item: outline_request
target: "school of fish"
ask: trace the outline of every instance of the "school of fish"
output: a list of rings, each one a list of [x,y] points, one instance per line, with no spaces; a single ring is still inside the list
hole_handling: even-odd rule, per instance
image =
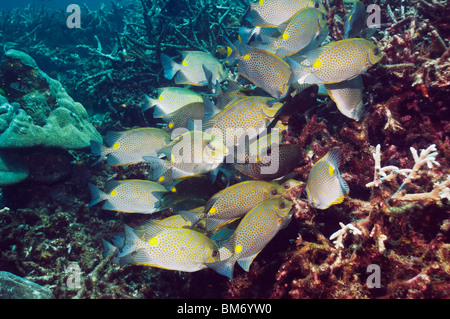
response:
[[[325,43],[328,35],[327,12],[320,0],[260,0],[250,4],[244,18],[251,27],[240,28],[235,41],[226,39],[228,45],[227,56],[221,61],[210,52],[183,51],[179,62],[165,54],[160,55],[165,78],[173,81],[174,85],[157,89],[157,98],[146,96],[142,112],[152,111],[154,118],[162,122],[159,127],[142,127],[120,132],[108,132],[105,137],[106,146],[94,141],[90,142],[92,153],[99,157],[95,164],[104,159],[111,166],[133,165],[143,163],[148,166],[149,180],[111,180],[100,186],[89,184],[92,197],[90,206],[103,202],[103,209],[126,213],[153,214],[170,209],[174,215],[163,219],[151,219],[134,228],[127,226],[109,241],[103,240],[106,255],[113,255],[113,261],[121,265],[135,264],[179,271],[192,272],[208,268],[233,280],[235,263],[248,272],[252,262],[277,233],[288,225],[294,212],[293,203],[282,197],[291,189],[306,183],[305,192],[299,197],[315,209],[323,210],[343,202],[350,190],[339,170],[343,157],[339,149],[333,148],[312,166],[306,182],[295,180],[294,169],[300,166],[302,149],[297,145],[284,141],[282,132],[285,127],[277,118],[284,106],[283,99],[299,92],[307,86],[317,85],[334,101],[342,115],[357,121],[364,116],[362,74],[382,58],[382,54],[375,44],[365,38],[370,32],[365,29],[365,8],[361,2],[356,2],[345,21],[343,40]],[[222,189],[208,198],[196,198],[192,195],[180,194],[183,182],[203,178],[202,184],[221,185]],[[205,94],[205,87],[212,94]]]

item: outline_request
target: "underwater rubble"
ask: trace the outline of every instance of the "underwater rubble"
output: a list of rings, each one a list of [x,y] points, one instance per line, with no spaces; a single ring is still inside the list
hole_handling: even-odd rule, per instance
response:
[[[165,77],[160,55],[176,56],[178,50],[197,50],[207,52],[222,60],[228,56],[225,38],[236,39],[246,8],[245,1],[217,1],[183,2],[143,0],[126,4],[112,2],[112,7],[93,11],[84,5],[85,27],[79,30],[64,29],[65,13],[58,11],[51,13],[31,7],[0,14],[0,27],[4,54],[0,71],[0,269],[40,285],[60,299],[75,298],[261,298],[281,299],[290,298],[448,298],[450,290],[449,210],[450,192],[450,41],[449,7],[442,1],[381,1],[381,29],[370,38],[382,53],[381,59],[361,75],[364,86],[364,113],[359,121],[343,116],[331,97],[325,97],[313,86],[284,100],[283,111],[279,116],[284,144],[298,146],[297,160],[292,170],[300,183],[286,191],[282,197],[294,204],[290,223],[271,239],[246,271],[235,266],[232,280],[209,269],[193,272],[182,272],[138,265],[116,266],[113,254],[105,256],[103,242],[124,231],[124,224],[138,230],[150,219],[164,220],[179,208],[162,209],[152,214],[129,214],[102,209],[100,205],[88,205],[92,200],[88,183],[106,188],[108,181],[150,180],[149,165],[145,162],[115,166],[101,160],[94,166],[95,159],[89,148],[92,139],[101,144],[109,132],[164,125],[164,121],[140,110],[146,101],[144,95],[163,87],[173,86],[173,81]],[[339,168],[340,185],[348,185],[349,194],[323,211],[307,200],[307,181],[315,165],[335,148],[343,154]],[[196,176],[174,186],[193,201],[188,208],[205,205],[210,198],[227,187],[222,179],[212,184],[206,176]],[[345,19],[354,2],[325,0],[324,5],[330,42],[343,40]],[[17,138],[2,135],[15,127],[34,129],[45,133],[25,132]],[[199,92],[209,92],[207,87],[192,87]],[[231,68],[229,74],[236,78],[236,69]],[[248,84],[256,93],[262,90]],[[22,16],[27,23],[17,23]]]

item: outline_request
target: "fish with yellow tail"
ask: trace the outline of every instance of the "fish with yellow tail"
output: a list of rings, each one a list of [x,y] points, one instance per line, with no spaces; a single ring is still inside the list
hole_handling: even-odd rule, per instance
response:
[[[239,74],[244,77],[276,99],[285,97],[290,87],[290,81],[292,74],[290,66],[281,58],[271,53],[251,47],[246,44],[236,41],[234,44],[227,40],[230,49],[230,53],[225,62],[231,65],[237,61],[239,62],[238,69]]]
[[[263,34],[260,35],[262,43],[253,42],[250,44],[254,47],[271,52],[280,57],[288,56],[298,52],[306,47],[317,37],[322,33],[325,37],[328,33],[328,28],[326,28],[326,18],[324,13],[317,9],[313,8],[305,8],[296,13],[293,17],[276,28],[278,31],[277,36],[266,36]]]
[[[182,59],[181,63],[177,63],[165,54],[161,54],[161,59],[164,72],[165,78],[169,80],[173,79],[176,84],[192,85],[197,86],[215,85],[217,82],[221,82],[227,78],[228,74],[224,69],[220,61],[211,54],[207,52],[199,51],[181,51]]]
[[[226,105],[225,108],[203,124],[203,129],[208,130],[212,134],[222,137],[222,140],[228,147],[237,145],[241,136],[245,134],[251,139],[256,137],[264,129],[270,124],[275,116],[280,110],[283,104],[279,102],[272,102],[273,98],[260,96],[252,96],[236,99]]]
[[[206,268],[207,264],[220,260],[218,250],[210,239],[204,234],[191,229],[167,227],[154,223],[148,222],[137,232],[128,226],[125,226],[125,235],[113,240],[113,245],[117,247],[115,252],[121,265],[128,263],[165,269],[170,270],[176,270],[186,272],[194,272]]]
[[[351,38],[329,43],[316,49],[307,52],[303,55],[288,57],[286,59],[287,63],[291,66],[293,77],[292,75],[291,83],[297,82],[299,84],[327,84],[340,82],[349,80],[363,73],[371,66],[375,65],[382,57],[382,52],[376,45],[366,39],[358,38]]]
[[[145,95],[146,102],[140,111],[144,112],[149,109],[154,108],[153,118],[161,118],[176,111],[186,105],[193,103],[199,103],[203,102],[203,97],[199,94],[189,89],[182,87],[164,87],[156,90],[158,94],[158,98],[151,98]]]
[[[313,166],[310,171],[306,185],[307,200],[312,207],[323,210],[333,205],[341,203],[348,194],[349,192],[349,188],[347,184],[340,175],[339,169],[338,168],[342,161],[342,152],[335,148],[331,150],[317,162]]]
[[[88,184],[91,192],[92,198],[89,206],[92,206],[100,202],[105,201],[102,208],[106,210],[112,210],[127,213],[136,213],[149,214],[167,209],[163,203],[163,198],[166,193],[171,192],[165,187],[155,182],[144,180],[124,180],[120,181],[109,181],[105,183],[104,191],[102,191],[92,184]],[[176,191],[174,187],[172,191]]]
[[[212,263],[207,264],[206,266],[227,277],[233,279],[234,266],[236,262],[246,271],[248,271],[253,260],[264,248],[278,232],[282,228],[286,227],[290,220],[294,211],[292,208],[293,203],[283,198],[271,198],[260,203],[248,212],[243,218],[230,238],[220,243],[220,250],[223,246],[230,252],[231,256],[227,259]]]
[[[256,180],[254,181],[245,181],[228,187],[220,191],[214,195],[206,202],[204,211],[206,219],[205,227],[208,231],[216,228],[243,216],[259,203],[267,199],[278,197],[280,197],[286,193],[285,189],[277,183]]]
[[[146,155],[149,156],[156,156],[157,151],[169,143],[172,137],[166,132],[158,128],[146,127],[119,132],[111,131],[106,133],[105,139],[107,146],[105,146],[98,142],[92,140],[90,144],[92,153],[101,157],[92,165],[94,165],[106,157],[108,165],[115,166],[126,165],[138,163],[144,161],[142,157]]]
[[[249,4],[249,9],[246,18],[253,26],[275,27],[288,20],[300,10],[306,8],[315,8],[326,14],[326,10],[321,1],[322,0],[259,0]]]

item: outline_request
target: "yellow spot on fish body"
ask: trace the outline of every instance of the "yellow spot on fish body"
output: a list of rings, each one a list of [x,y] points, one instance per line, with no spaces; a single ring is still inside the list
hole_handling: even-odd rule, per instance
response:
[[[164,176],[160,176],[158,179],[159,182],[161,182],[165,180],[165,177]]]
[[[264,5],[264,0],[259,0],[258,4],[259,2],[259,5]]]
[[[116,149],[118,149],[120,145],[121,144],[117,142],[113,144],[113,148]]]
[[[240,253],[242,250],[242,246],[241,245],[237,245],[235,248],[235,252],[238,253]]]
[[[186,67],[187,66],[187,62],[188,61],[184,60],[182,61],[182,65]]]
[[[173,154],[172,154],[170,159],[172,163],[175,162],[175,158]]]
[[[332,165],[330,165],[329,168],[329,175],[332,176],[334,172],[334,169]]]
[[[320,60],[316,60],[313,65],[314,69],[315,67],[316,69],[321,67],[322,63]]]
[[[176,191],[177,191],[175,187],[174,186],[171,190],[171,192],[176,193]]]
[[[154,237],[155,238],[151,238],[148,242],[150,244],[148,245],[155,246],[158,244],[158,238]]]
[[[245,60],[249,60],[250,58],[250,53],[249,55],[248,53],[244,55],[243,58]]]
[[[115,196],[117,195],[117,191],[116,190],[112,190],[110,194],[110,196],[114,197]]]
[[[171,129],[173,128],[174,124],[175,123],[171,122],[168,124],[168,128]]]
[[[214,207],[213,207],[209,210],[209,214],[212,215],[216,213],[217,211],[218,210]]]
[[[289,38],[289,34],[286,32],[284,32],[282,36],[283,41],[284,40],[288,40]]]
[[[164,99],[164,98],[161,94],[158,98],[158,100],[163,101]]]

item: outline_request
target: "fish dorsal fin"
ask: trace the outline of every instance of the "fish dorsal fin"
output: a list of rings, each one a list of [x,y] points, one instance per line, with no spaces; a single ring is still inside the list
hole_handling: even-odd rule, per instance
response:
[[[224,220],[217,219],[213,217],[208,217],[207,219],[206,217],[205,228],[208,230],[206,231],[210,231],[216,228],[223,223],[226,223],[226,221]]]
[[[321,160],[326,161],[327,161],[332,165],[333,165],[335,169],[339,169],[337,168],[342,164],[343,156],[342,152],[338,149],[336,148],[331,149]]]
[[[167,228],[163,226],[153,223],[147,222],[149,223],[147,223],[143,225],[144,231],[144,237],[146,241],[147,241],[157,236],[163,232],[167,230]]]

